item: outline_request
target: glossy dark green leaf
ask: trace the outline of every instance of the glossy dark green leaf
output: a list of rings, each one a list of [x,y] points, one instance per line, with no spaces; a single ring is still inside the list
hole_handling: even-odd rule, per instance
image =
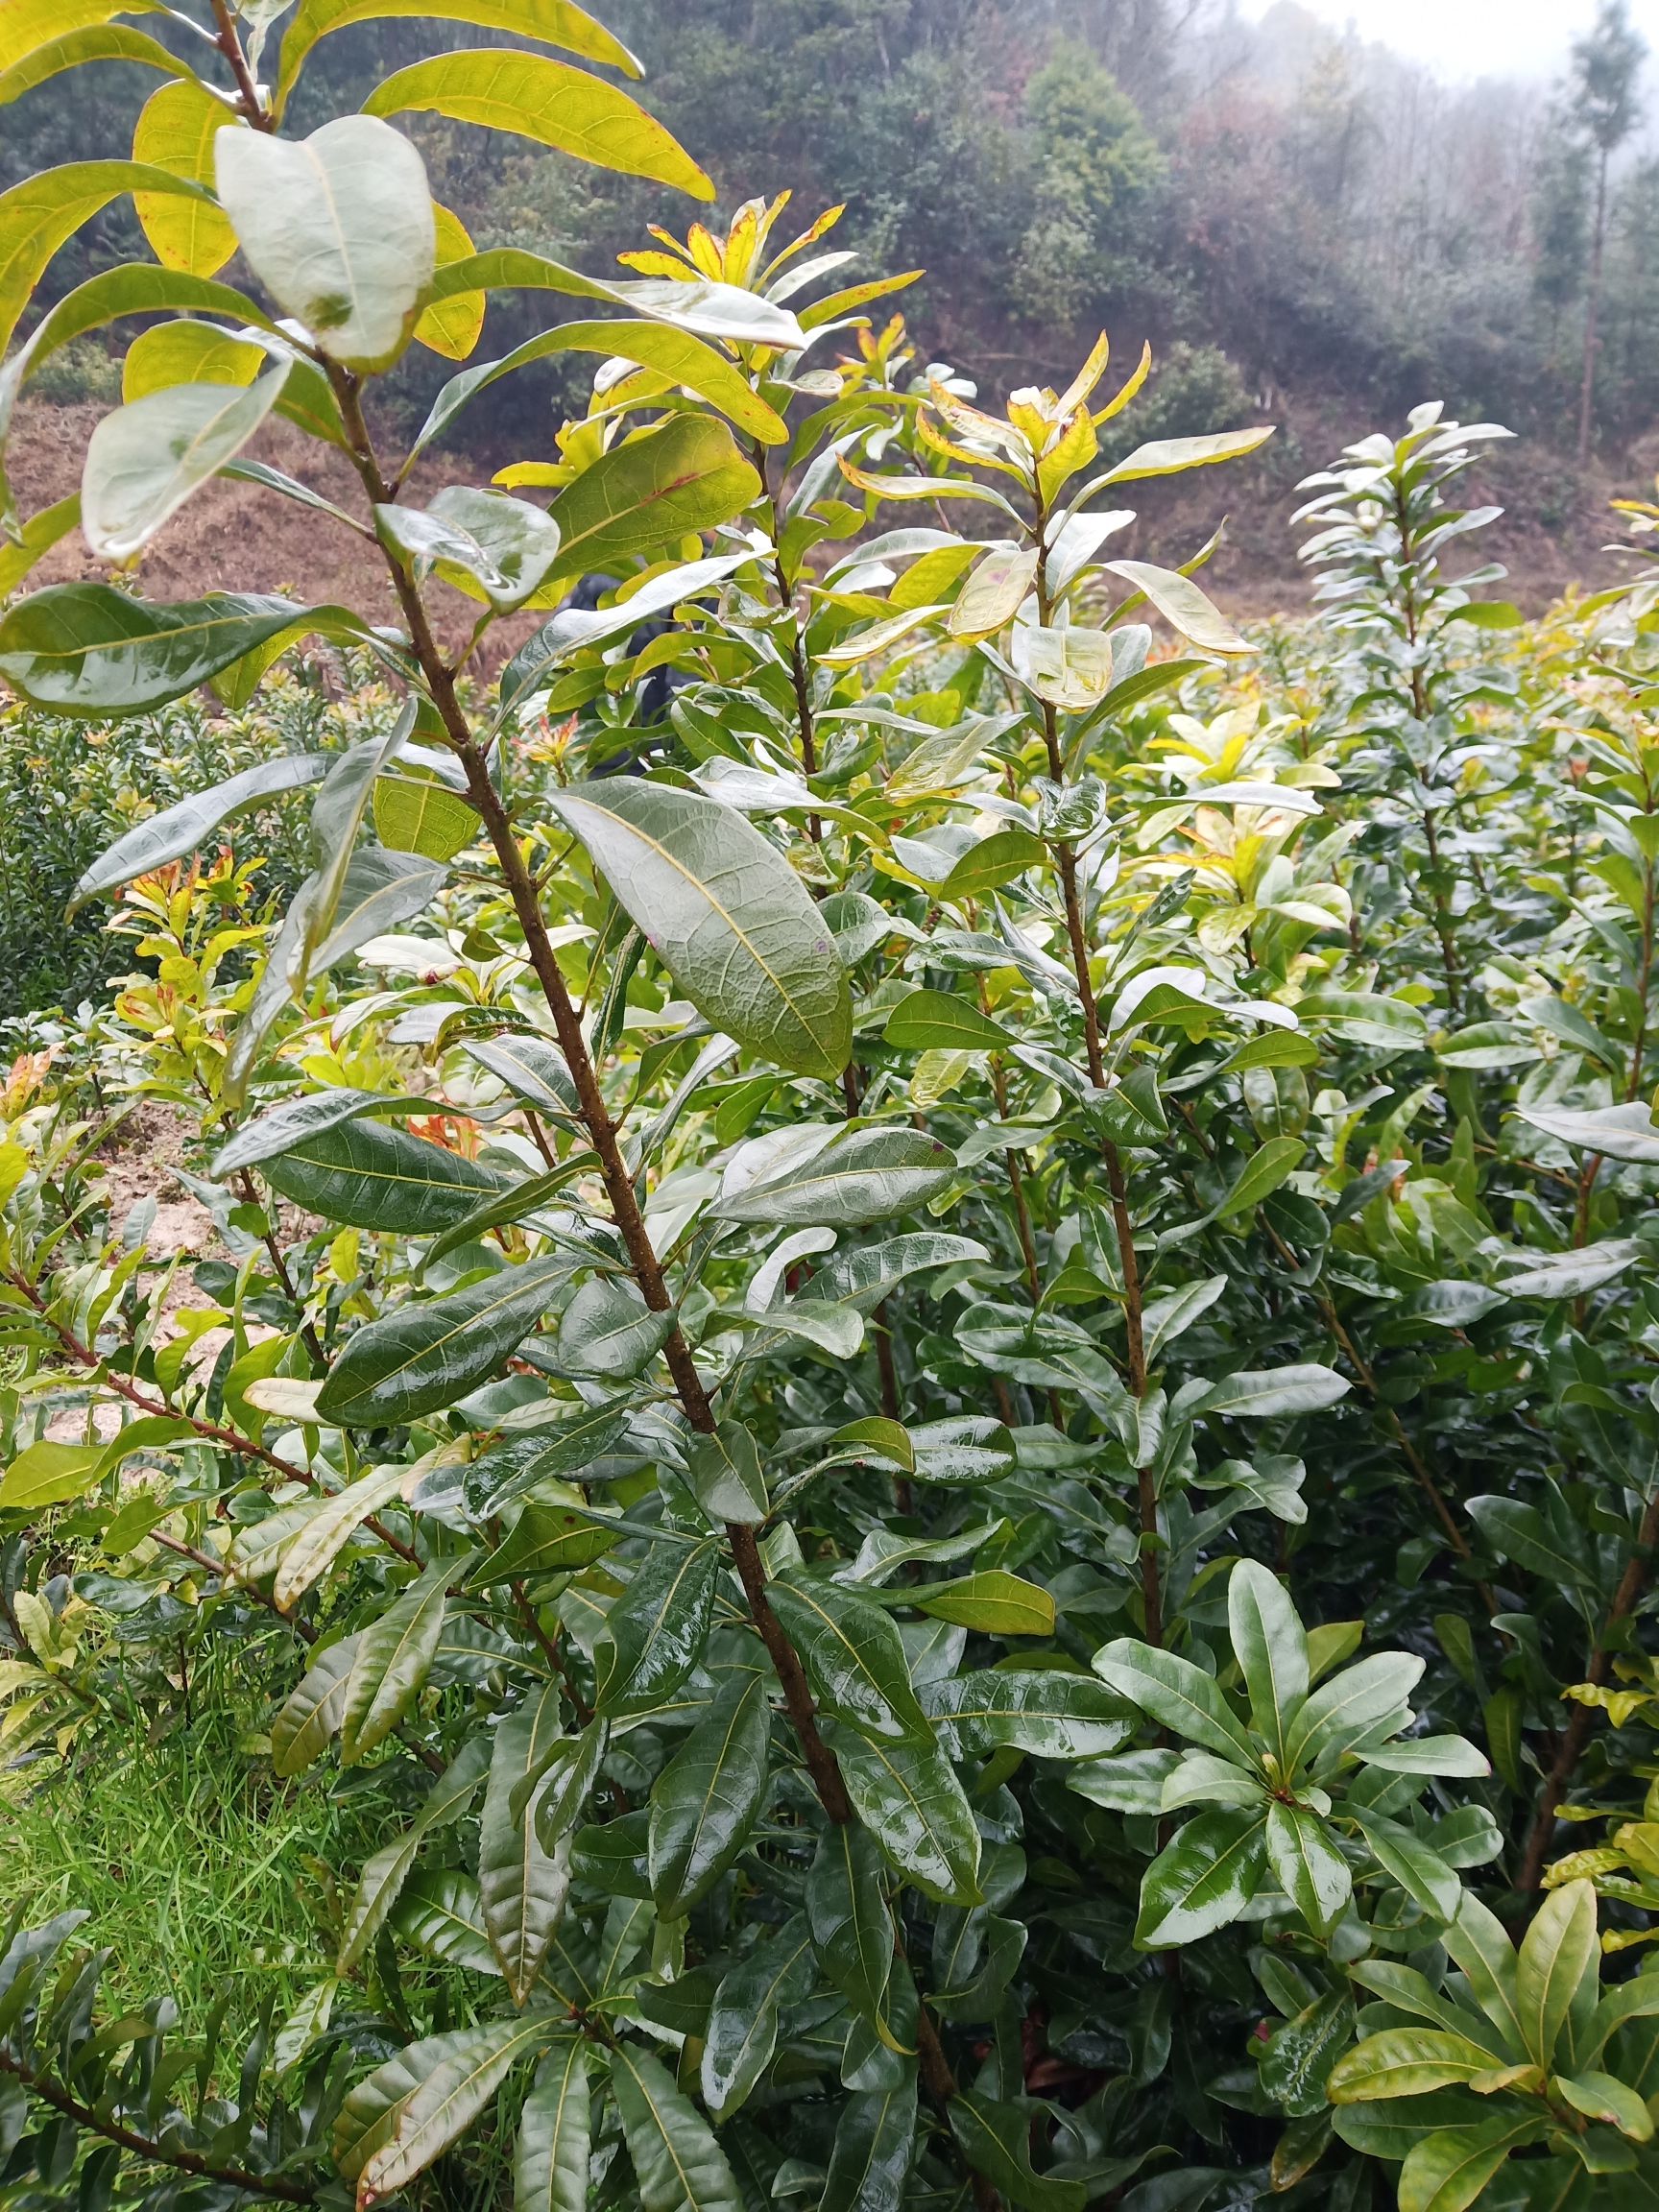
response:
[[[1192,1662],[1131,1639],[1119,1639],[1094,1654],[1094,1669],[1114,1691],[1139,1707],[1163,1727],[1225,1758],[1254,1768],[1257,1754],[1244,1728],[1233,1715],[1214,1681]]]
[[[260,1164],[263,1175],[281,1195],[323,1218],[349,1226],[413,1235],[430,1234],[454,1225],[481,1204],[511,1188],[505,1177],[406,1130],[359,1118],[306,1139]]]
[[[621,904],[686,996],[709,1022],[757,1052],[800,1073],[837,1076],[851,1050],[851,1004],[847,978],[831,936],[803,884],[783,857],[740,816],[711,799],[664,784],[621,778],[556,791],[550,803],[582,841]]]
[[[900,1632],[882,1608],[839,1583],[800,1578],[775,1581],[768,1590],[773,1608],[801,1657],[816,1698],[823,1707],[874,1740],[927,1742],[931,1730],[912,1687]]]
[[[824,1972],[859,2016],[873,2025],[890,2049],[895,2046],[887,2021],[887,1994],[893,1967],[895,1932],[883,1886],[880,1856],[873,1839],[858,1823],[833,1824],[822,1835],[807,1882],[806,1910],[813,1944]]]
[[[955,1156],[935,1139],[904,1126],[857,1129],[838,1135],[803,1165],[774,1179],[750,1185],[719,1201],[713,1211],[716,1219],[775,1225],[849,1227],[862,1225],[914,1210],[941,1192],[956,1172]]]
[[[1071,1760],[1097,1758],[1119,1748],[1133,1727],[1135,1716],[1116,1695],[1094,1679],[1046,1668],[1030,1671],[978,1670],[927,1684],[922,1694],[927,1711],[942,1726],[940,1734],[965,1757],[982,1756],[997,1748],[1012,1747],[1035,1756]]]
[[[472,1876],[451,1869],[411,1875],[391,1918],[398,1938],[431,1960],[500,1979],[501,1970],[484,1925],[479,1885]]]
[[[677,1325],[674,1311],[653,1311],[631,1282],[596,1275],[580,1287],[561,1317],[556,1355],[563,1372],[610,1383],[627,1381],[641,1373],[664,1345]]]
[[[1268,1857],[1276,1882],[1314,1935],[1324,1936],[1347,1907],[1352,1891],[1352,1876],[1348,1863],[1322,1820],[1310,1810],[1275,1801],[1268,1808],[1265,1839]]]
[[[284,755],[264,762],[145,819],[114,842],[78,879],[70,902],[70,913],[91,899],[118,889],[133,879],[198,850],[224,823],[261,801],[321,781],[332,763],[327,755]]]
[[[965,2092],[950,2101],[948,2117],[966,2160],[1024,2212],[1082,2212],[1090,2194],[1083,2183],[1038,2176],[1032,2165],[1029,2148],[1032,2115],[1026,2104],[996,2101],[973,2092]]]
[[[296,640],[308,633],[360,642],[367,633],[359,617],[341,608],[305,608],[275,597],[227,593],[169,606],[150,604],[103,584],[84,583],[50,587],[16,604],[0,621],[0,676],[32,704],[67,714],[91,717],[156,709],[187,694],[266,642],[285,635]]]
[[[759,2082],[777,2049],[781,2015],[809,1996],[817,1974],[811,1933],[805,1915],[797,1915],[725,1973],[718,1986],[709,2018],[700,2065],[702,2094],[709,2108],[721,2121],[738,2109]]]
[[[358,1331],[332,1368],[318,1399],[318,1411],[326,1421],[349,1427],[388,1427],[452,1404],[493,1373],[532,1331],[570,1271],[570,1261],[557,1258],[507,1267],[441,1299],[408,1301]]]
[[[969,1907],[982,1901],[977,1882],[981,1839],[968,1799],[946,1754],[931,1741],[870,1742],[843,1727],[834,1732],[834,1744],[848,1792],[860,1818],[900,1873],[936,1902]]]
[[[417,1816],[404,1833],[367,1860],[343,1924],[336,1971],[344,1975],[356,1966],[391,1915],[425,1837],[460,1817],[469,1808],[488,1770],[491,1745],[481,1733],[470,1738],[435,1784]]]
[[[532,1500],[526,1503],[512,1529],[499,1546],[473,1570],[469,1580],[475,1588],[490,1588],[502,1582],[570,1572],[594,1562],[615,1547],[624,1533],[619,1525],[606,1526],[600,1516],[586,1511]]]
[[[892,2087],[851,2096],[843,2106],[837,2125],[820,2212],[900,2212],[916,2145],[917,2089],[914,2071],[906,2068],[902,2081]]]
[[[695,1436],[687,1452],[687,1479],[700,1506],[712,1523],[755,1525],[765,1520],[768,1509],[767,1490],[755,1437],[742,1423],[728,1419],[719,1423],[714,1434]]]
[[[543,2049],[555,2032],[554,2016],[541,2015],[525,2020],[498,2020],[431,2039],[422,2047],[416,2090],[399,2104],[389,2138],[367,2159],[357,2178],[357,2201],[366,2207],[403,2189],[449,2148],[479,2115],[516,2065]]]
[[[744,2212],[743,2200],[730,2167],[709,2128],[660,2061],[634,2043],[619,2043],[610,2053],[611,2081],[643,2212]]]
[[[342,1761],[349,1766],[358,1763],[396,1728],[419,1695],[432,1664],[444,1620],[451,1564],[444,1562],[427,1571],[360,1635],[348,1685],[342,1721]]]
[[[485,1928],[515,2004],[522,2008],[528,2001],[565,1908],[570,1882],[567,1842],[550,1855],[542,1849],[536,1831],[533,1803],[525,1805],[515,1819],[511,1808],[517,1785],[543,1760],[545,1751],[561,1732],[559,1689],[550,1684],[498,1722],[479,1832],[478,1882]]]
[[[613,1604],[595,1652],[596,1704],[613,1719],[650,1711],[683,1684],[700,1659],[709,1635],[715,1581],[720,1566],[720,1546],[709,1540],[693,1546],[661,1543],[651,1548],[625,1591]]]
[[[605,1455],[621,1435],[627,1417],[626,1408],[613,1400],[544,1429],[490,1448],[466,1470],[465,1487],[469,1509],[482,1518],[498,1512],[544,1481],[581,1475]]]
[[[1167,1949],[1195,1941],[1238,1918],[1260,1887],[1267,1867],[1264,1812],[1224,1809],[1203,1812],[1188,1822],[1155,1860],[1142,1880],[1136,1943],[1146,1949]]]
[[[1300,1621],[1280,1580],[1257,1561],[1239,1561],[1228,1581],[1229,1633],[1250,1697],[1252,1727],[1268,1741],[1286,1769],[1288,1729],[1309,1693],[1309,1663],[1307,1640]]]
[[[653,1900],[663,1918],[681,1917],[699,1904],[744,1845],[762,1806],[766,1790],[771,1719],[766,1677],[756,1673],[727,1692],[658,1777],[650,1794],[649,1864]]]
[[[514,2212],[587,2212],[591,2137],[591,2099],[589,2083],[588,2046],[582,2036],[574,2035],[558,2041],[541,2060],[520,2113],[514,2163]]]

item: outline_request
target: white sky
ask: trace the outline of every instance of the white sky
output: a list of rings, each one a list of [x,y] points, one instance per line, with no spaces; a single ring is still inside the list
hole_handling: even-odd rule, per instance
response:
[[[1596,14],[1596,0],[1301,0],[1312,12],[1340,29],[1352,22],[1361,36],[1382,41],[1430,65],[1448,80],[1485,75],[1553,75],[1565,60],[1572,39],[1589,26]],[[1632,0],[1632,17],[1653,52],[1659,56],[1659,0]],[[1261,19],[1274,0],[1239,0],[1240,12],[1248,19]]]

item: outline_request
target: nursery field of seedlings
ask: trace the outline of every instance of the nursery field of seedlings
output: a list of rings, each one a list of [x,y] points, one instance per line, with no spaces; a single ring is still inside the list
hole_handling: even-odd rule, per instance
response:
[[[466,237],[398,118],[480,124],[709,200],[697,160],[630,97],[628,50],[567,0],[324,0],[218,6],[189,62],[113,9],[6,0],[0,83],[117,54],[165,72],[129,159],[77,161],[0,195],[0,348],[64,238],[129,193],[151,250],[50,303],[0,367],[1,938],[12,998],[0,1170],[0,2206],[443,2212],[1211,2212],[1270,2202],[1313,2212],[1633,2212],[1659,2205],[1659,1679],[1652,1651],[1659,1522],[1658,507],[1625,504],[1621,581],[1529,622],[1505,603],[1472,482],[1503,430],[1428,406],[1336,456],[1282,519],[1318,581],[1311,618],[1236,628],[1192,544],[1122,552],[1140,485],[1242,459],[1271,428],[1126,441],[1147,364],[1096,346],[1065,389],[985,390],[913,346],[881,274],[839,271],[829,213],[757,199],[592,273]],[[153,601],[138,558],[193,493],[226,470],[373,549],[400,615],[238,590]],[[2,473],[14,402],[59,349],[139,319],[77,496],[24,516]],[[419,457],[517,368],[588,355],[592,403],[491,484],[405,497]],[[283,117],[316,47],[349,21],[421,12],[541,41],[444,51],[302,136]],[[375,384],[416,344],[455,365],[421,431],[393,436]],[[358,487],[348,504],[257,456],[278,415]],[[541,301],[544,334],[481,362],[487,298]],[[33,563],[78,530],[109,579],[30,588]]]

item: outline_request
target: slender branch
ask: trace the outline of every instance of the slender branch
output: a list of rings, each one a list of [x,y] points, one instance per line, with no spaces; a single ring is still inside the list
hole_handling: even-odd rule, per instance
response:
[[[275,132],[276,124],[261,100],[258,87],[247,59],[228,0],[210,0],[217,28],[216,44],[228,62],[235,79],[238,91],[238,105],[246,120],[253,129],[266,132]]]
[[[1557,1813],[1589,1738],[1594,1709],[1578,1704],[1570,1721],[1543,1788],[1515,1887],[1524,1893],[1538,1888]],[[1621,1624],[1632,1616],[1649,1581],[1659,1542],[1659,1493],[1657,1489],[1643,1516],[1633,1548],[1591,1657],[1585,1680],[1599,1688],[1609,1675],[1616,1634]]]
[[[150,2162],[275,2200],[308,2205],[318,2200],[318,2185],[284,2180],[278,2176],[255,2175],[236,2168],[215,2166],[192,2151],[170,2148],[130,2130],[83,2103],[49,2077],[31,2072],[21,2059],[0,2047],[0,2072],[18,2079],[28,2091],[88,2131]]]
[[[18,1273],[7,1277],[55,1333],[64,1353],[77,1364],[89,1371],[97,1371],[103,1385],[117,1393],[142,1414],[185,1422],[201,1439],[269,1466],[283,1478],[314,1490],[319,1487],[316,1478],[304,1467],[285,1459],[235,1431],[186,1412],[163,1399],[157,1400],[108,1368],[97,1353],[52,1314],[35,1286]],[[377,1517],[372,1516],[364,1523],[388,1548],[410,1564],[421,1564],[418,1552],[392,1532]]]

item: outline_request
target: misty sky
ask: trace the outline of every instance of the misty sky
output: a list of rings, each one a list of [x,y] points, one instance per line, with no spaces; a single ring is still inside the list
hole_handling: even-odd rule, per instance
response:
[[[1302,4],[1339,29],[1351,21],[1362,36],[1382,41],[1424,61],[1447,78],[1464,78],[1486,74],[1553,74],[1564,61],[1572,39],[1594,20],[1597,0],[1302,0]],[[1632,16],[1653,51],[1659,55],[1659,0],[1632,0]],[[1266,12],[1273,0],[1239,0],[1240,13],[1255,20]]]

